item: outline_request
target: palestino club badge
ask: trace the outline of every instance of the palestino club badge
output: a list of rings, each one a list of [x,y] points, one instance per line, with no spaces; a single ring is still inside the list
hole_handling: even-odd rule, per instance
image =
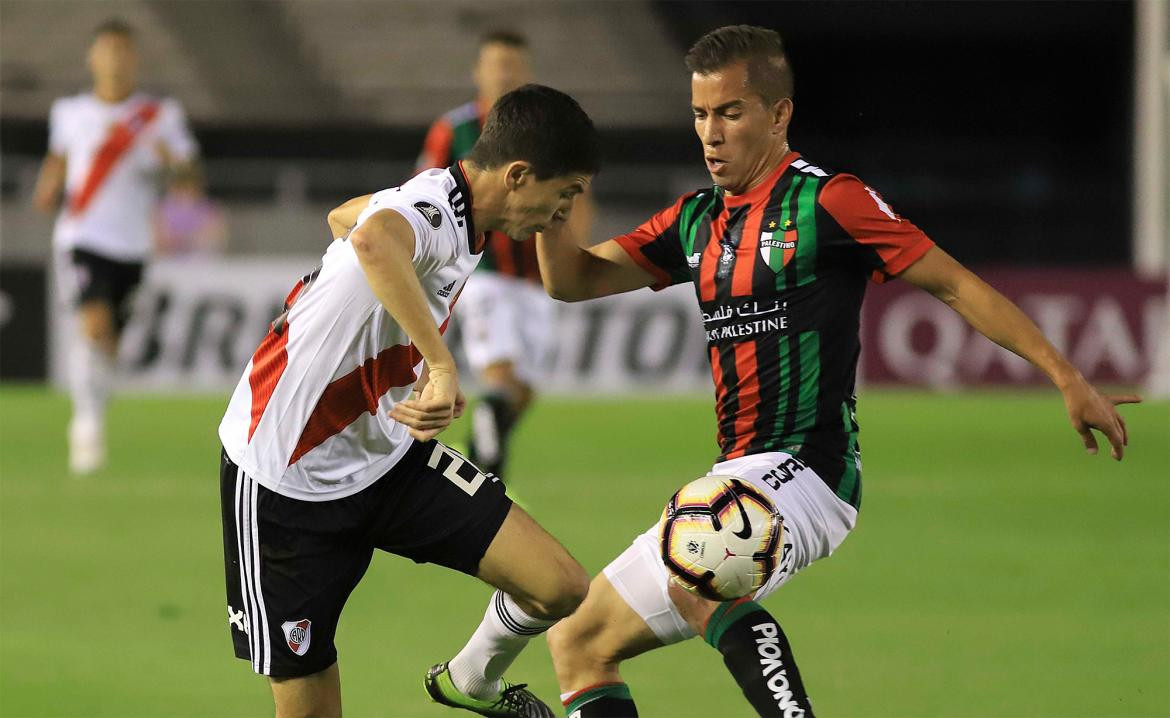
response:
[[[311,621],[308,619],[302,619],[297,621],[287,621],[282,624],[282,628],[289,648],[298,656],[303,656],[309,648],[311,637]]]

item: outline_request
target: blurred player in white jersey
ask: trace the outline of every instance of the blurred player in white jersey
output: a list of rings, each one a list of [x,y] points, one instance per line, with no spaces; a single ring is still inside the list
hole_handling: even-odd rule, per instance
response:
[[[502,232],[488,232],[482,259],[464,291],[464,300],[456,310],[464,352],[482,387],[482,394],[472,408],[469,457],[490,474],[504,475],[511,432],[534,398],[534,390],[549,362],[555,334],[553,324],[555,304],[543,290],[534,240],[515,241]],[[523,36],[511,30],[496,30],[480,37],[477,59],[472,74],[478,97],[445,113],[432,124],[417,163],[417,171],[447,166],[467,156],[478,138],[487,112],[499,97],[529,81],[531,75],[529,45]],[[571,221],[577,236],[588,236],[592,207],[587,195],[577,200]]]
[[[490,111],[481,137],[467,159],[448,168],[427,170],[403,185],[349,201],[328,216],[335,237],[318,268],[295,285],[281,314],[245,369],[222,422],[221,492],[229,624],[237,657],[250,660],[254,672],[269,676],[278,716],[340,716],[340,685],[334,637],[341,611],[378,549],[471,574],[498,588],[477,634],[494,648],[490,665],[459,656],[428,675],[428,690],[436,701],[491,716],[552,716],[550,709],[521,686],[502,681],[503,673],[529,639],[575,609],[584,598],[588,575],[560,544],[507,497],[502,483],[433,438],[463,409],[457,370],[441,335],[468,276],[480,259],[487,230],[523,238],[564,219],[597,170],[598,144],[592,122],[571,97],[550,88],[530,84],[505,95]]]
[[[130,297],[140,281],[151,246],[152,216],[162,178],[161,173],[192,161],[198,151],[180,106],[174,99],[157,97],[136,91],[138,56],[133,28],[116,19],[98,26],[87,59],[93,79],[92,91],[58,99],[52,106],[49,122],[49,147],[35,190],[35,205],[47,213],[56,209],[65,189],[53,236],[57,282],[76,313],[76,335],[69,366],[73,414],[69,429],[70,467],[75,473],[89,473],[100,467],[105,458],[104,419],[120,334],[128,317]]]

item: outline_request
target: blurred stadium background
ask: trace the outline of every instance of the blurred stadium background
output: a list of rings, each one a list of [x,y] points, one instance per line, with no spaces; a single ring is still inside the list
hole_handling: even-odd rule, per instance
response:
[[[430,120],[473,96],[469,73],[479,33],[507,26],[530,38],[536,78],[576,95],[603,130],[607,162],[596,183],[598,240],[627,230],[686,190],[707,184],[689,123],[685,47],[710,28],[742,21],[774,27],[783,34],[797,77],[793,146],[821,165],[851,171],[881,190],[894,207],[1023,306],[1086,374],[1104,384],[1149,391],[1152,401],[1127,409],[1132,445],[1122,465],[1083,456],[1055,395],[1029,367],[980,339],[932,298],[895,285],[871,289],[864,315],[861,415],[867,495],[857,536],[770,601],[786,624],[821,716],[1170,716],[1170,415],[1170,330],[1166,283],[1170,241],[1170,13],[1165,2],[645,2],[399,1],[1,0],[0,22],[0,716],[244,716],[270,712],[266,686],[231,657],[223,612],[215,431],[226,397],[292,281],[314,265],[328,240],[324,212],[348,198],[407,179]],[[69,479],[65,466],[66,398],[57,390],[65,348],[49,275],[51,220],[30,208],[51,100],[89,85],[83,58],[94,26],[115,15],[139,29],[143,85],[182,101],[202,148],[206,193],[223,208],[227,247],[198,256],[162,258],[152,267],[122,348],[127,390],[112,405],[110,465],[91,480]],[[654,518],[671,490],[707,469],[715,452],[709,380],[694,303],[683,290],[563,308],[549,394],[520,429],[510,478],[536,514],[594,573]],[[350,602],[339,641],[349,715],[441,716],[420,689],[422,670],[456,650],[481,616],[487,589],[439,570],[381,556]],[[629,680],[646,716],[745,716],[746,707],[713,651],[695,642],[629,663]],[[534,645],[514,670],[550,701],[557,693],[543,645]]]

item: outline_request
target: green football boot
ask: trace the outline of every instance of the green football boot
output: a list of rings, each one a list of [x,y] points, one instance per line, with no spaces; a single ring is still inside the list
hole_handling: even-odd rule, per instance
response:
[[[526,684],[513,685],[502,680],[503,689],[498,696],[487,700],[478,699],[465,695],[454,685],[446,662],[431,667],[424,678],[424,687],[433,701],[447,706],[464,709],[481,715],[497,718],[555,718],[553,711],[532,693],[526,689]]]

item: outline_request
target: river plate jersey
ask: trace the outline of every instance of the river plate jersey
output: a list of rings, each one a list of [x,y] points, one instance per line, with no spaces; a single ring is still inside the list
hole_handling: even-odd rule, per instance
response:
[[[422,355],[373,293],[351,243],[345,237],[330,244],[320,267],[297,282],[288,297],[283,314],[274,322],[245,369],[218,430],[226,455],[261,485],[289,498],[313,501],[332,500],[354,494],[381,478],[414,443],[405,426],[389,418],[388,411],[409,396],[422,368]],[[374,193],[354,227],[376,213],[390,208],[403,216],[415,232],[415,248],[412,263],[435,324],[444,332],[459,293],[478,260],[482,245],[472,225],[470,189],[459,166],[444,170],[427,170],[401,186]]]
[[[467,156],[479,137],[484,119],[478,102],[474,100],[449,111],[436,120],[427,133],[422,151],[417,161],[416,170],[421,171],[429,168],[446,167]],[[537,283],[541,282],[535,241],[517,242],[501,232],[492,231],[486,233],[486,246],[478,269],[529,280]]]
[[[896,215],[879,195],[852,175],[830,173],[790,152],[770,177],[747,193],[731,197],[717,187],[689,193],[630,233],[614,239],[657,280],[654,290],[682,282],[693,282],[703,317],[716,396],[720,461],[767,451],[789,451],[813,468],[843,500],[859,507],[861,462],[856,415],[855,374],[860,349],[859,318],[867,277],[879,282],[899,274],[935,245],[918,227]]]

